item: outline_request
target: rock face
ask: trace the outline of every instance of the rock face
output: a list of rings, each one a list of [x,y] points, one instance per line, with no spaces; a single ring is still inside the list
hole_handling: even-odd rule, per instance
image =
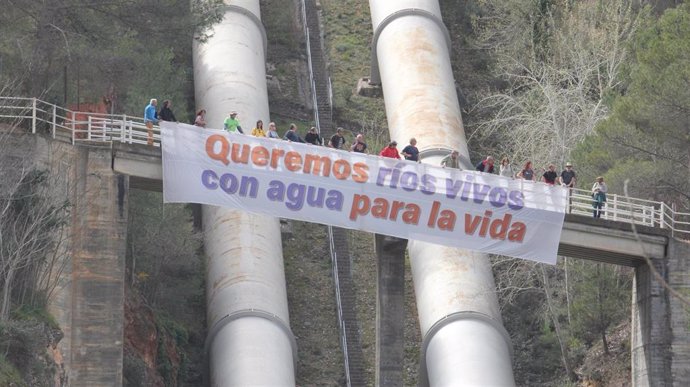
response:
[[[57,182],[50,188],[70,202],[70,218],[60,253],[67,261],[53,274],[59,278],[48,309],[64,332],[64,338],[53,344],[52,357],[58,361],[70,386],[109,386],[122,384],[124,295],[124,267],[129,181],[127,176],[115,174],[112,169],[112,153],[110,148],[101,146],[79,147],[42,136],[29,134],[23,128],[0,128],[5,151],[0,152],[3,160],[19,167],[8,168],[1,177],[6,177],[10,171],[35,168],[49,171],[49,180]]]
[[[178,376],[182,363],[182,357],[174,339],[165,330],[158,326],[155,315],[151,309],[145,304],[139,295],[130,292],[126,297],[125,306],[125,327],[124,346],[125,358],[130,360],[125,362],[124,379],[123,385],[128,386],[174,387],[178,385]]]

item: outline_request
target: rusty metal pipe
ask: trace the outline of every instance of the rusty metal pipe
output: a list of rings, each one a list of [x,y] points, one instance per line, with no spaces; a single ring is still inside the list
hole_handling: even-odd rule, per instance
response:
[[[514,385],[511,363],[511,345],[502,323],[491,269],[487,255],[418,241],[408,243],[421,331],[424,339],[419,384],[436,386],[459,385],[484,385],[507,386]],[[387,116],[391,138],[403,143],[413,136],[417,139],[423,162],[438,165],[442,157],[451,149],[458,150],[465,168],[471,167],[450,61],[447,32],[442,24],[439,3],[432,0],[369,0],[375,39],[372,49],[378,61],[377,68],[384,93]]]
[[[207,353],[209,360],[210,386],[241,386],[254,385],[295,386],[294,368],[296,357],[295,339],[290,330],[279,219],[219,207],[203,206],[204,241],[207,258],[207,320],[209,331],[207,342]],[[214,27],[213,35],[207,42],[194,44],[194,70],[197,107],[207,110],[206,120],[209,128],[222,129],[223,120],[230,111],[237,111],[247,131],[257,119],[269,122],[268,100],[265,76],[265,32],[260,20],[259,0],[238,0],[227,2],[223,21]]]

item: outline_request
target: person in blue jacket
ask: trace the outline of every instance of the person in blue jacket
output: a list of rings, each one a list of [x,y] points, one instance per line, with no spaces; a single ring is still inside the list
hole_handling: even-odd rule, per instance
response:
[[[144,122],[146,126],[147,130],[147,144],[152,147],[153,144],[153,125],[158,123],[158,119],[156,107],[157,105],[157,99],[154,98],[150,100],[150,103],[145,107],[144,114]]]

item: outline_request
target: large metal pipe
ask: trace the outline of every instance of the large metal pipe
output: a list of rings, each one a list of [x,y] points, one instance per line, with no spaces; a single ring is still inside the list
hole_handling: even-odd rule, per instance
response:
[[[514,385],[511,363],[511,343],[502,323],[488,255],[411,240],[408,245],[423,342],[421,364],[420,383],[435,386],[462,385],[483,385],[506,386]],[[386,111],[391,138],[403,143],[414,136],[422,152],[423,162],[438,165],[451,148],[459,151],[465,168],[470,168],[467,146],[450,63],[448,34],[442,21],[439,3],[433,0],[370,0],[371,15],[374,29],[373,56],[377,61],[372,67],[372,80],[380,79],[384,91]]]
[[[237,386],[258,385],[295,386],[294,366],[296,357],[296,344],[290,328],[279,222],[276,218],[255,215],[219,207],[203,206],[204,243],[208,259],[207,272],[207,322],[209,329],[207,341],[207,354],[209,358],[210,382],[212,386]],[[259,0],[226,1],[224,20],[214,27],[213,35],[207,42],[194,44],[194,69],[197,107],[207,109],[207,120],[209,128],[221,128],[225,116],[232,110],[237,111],[246,131],[258,119],[269,121],[268,100],[265,73],[265,32],[261,23]]]

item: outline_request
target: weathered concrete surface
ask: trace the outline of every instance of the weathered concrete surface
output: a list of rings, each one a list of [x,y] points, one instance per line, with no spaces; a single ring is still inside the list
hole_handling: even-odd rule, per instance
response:
[[[122,384],[125,249],[126,243],[128,176],[114,174],[112,167],[112,152],[110,147],[75,147],[70,144],[35,135],[27,135],[18,130],[9,136],[1,130],[3,148],[0,157],[13,165],[50,171],[49,183],[51,192],[61,199],[68,199],[71,205],[70,223],[59,242],[58,256],[65,260],[55,265],[52,275],[58,277],[59,281],[52,295],[48,308],[65,334],[52,354],[58,367],[58,377],[69,386],[118,386]],[[5,169],[0,177],[9,178],[8,172],[19,168],[12,167]]]
[[[636,269],[633,288],[631,347],[632,385],[637,387],[656,386],[690,386],[690,311],[686,306],[655,278],[648,265],[642,265]],[[688,260],[690,256],[690,242],[673,239],[669,239],[668,254],[665,258],[651,260],[655,268],[671,288],[675,289],[688,298],[690,287],[690,274]]]
[[[112,167],[112,155],[110,149],[73,148],[75,154],[73,210],[72,228],[74,241],[71,278],[72,282],[71,355],[70,385],[75,386],[114,386],[122,383],[125,255],[126,241],[128,186],[128,176],[114,174]]]
[[[375,386],[403,386],[404,340],[404,291],[405,251],[407,244],[407,240],[379,234],[375,234],[375,239],[377,258],[377,291],[376,346],[376,361]]]
[[[161,148],[157,147],[127,144],[115,142],[112,147],[112,168],[117,173],[130,176],[130,183],[132,188],[156,191],[162,191],[162,177]]]
[[[676,297],[670,296],[670,306],[671,316],[670,320],[671,336],[671,369],[673,386],[690,386],[690,307]],[[690,298],[690,242],[676,239],[671,239],[669,244],[668,281],[671,287],[679,291],[686,299]]]
[[[558,251],[559,255],[608,263],[635,267],[644,264],[643,251],[653,258],[665,258],[669,235],[668,230],[643,226],[636,226],[639,234],[639,239],[635,237],[631,225],[626,223],[610,221],[577,215],[568,214],[565,219]]]

